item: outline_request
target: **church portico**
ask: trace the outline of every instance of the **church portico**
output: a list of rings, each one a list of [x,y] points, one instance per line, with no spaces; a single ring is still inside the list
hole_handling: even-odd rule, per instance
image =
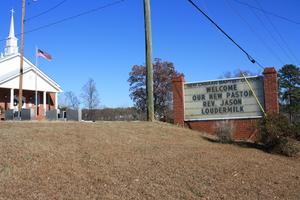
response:
[[[57,109],[58,107],[57,101],[58,93],[62,92],[60,86],[52,79],[44,73],[36,66],[24,57],[23,76],[23,86],[22,109],[32,109],[34,113],[35,119],[44,119],[47,111]],[[20,61],[21,57],[18,51],[18,46],[14,31],[14,26],[13,11],[12,13],[9,34],[7,38],[6,45],[4,50],[4,54],[1,53],[0,60],[0,118],[4,120],[5,111],[9,110],[18,111],[19,97],[18,99],[19,91],[19,79]]]
[[[58,106],[57,101],[57,93],[44,91],[36,91],[38,92],[27,90],[23,90],[22,107],[23,108],[29,109],[33,109],[36,114],[36,119],[43,119],[46,114],[46,111],[57,109]],[[19,99],[18,97],[19,91],[20,90],[11,88],[13,89],[0,88],[0,118],[4,120],[5,111],[9,109],[11,109],[15,111],[15,112],[18,111],[18,103]],[[36,97],[37,94],[37,99]]]

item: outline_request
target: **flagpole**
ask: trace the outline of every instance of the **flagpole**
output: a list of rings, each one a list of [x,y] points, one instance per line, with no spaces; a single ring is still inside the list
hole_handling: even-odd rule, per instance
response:
[[[37,74],[38,62],[38,58],[37,53],[38,49],[36,45],[35,54],[35,67],[36,65],[35,74],[35,116],[37,120],[38,106],[38,102],[37,87]]]

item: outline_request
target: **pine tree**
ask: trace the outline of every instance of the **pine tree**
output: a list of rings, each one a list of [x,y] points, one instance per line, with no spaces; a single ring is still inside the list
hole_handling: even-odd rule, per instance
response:
[[[295,121],[295,117],[300,114],[300,68],[294,65],[290,64],[289,65],[285,65],[280,69],[278,74],[279,78],[279,86],[281,106],[283,111],[289,114],[289,117],[291,122]]]

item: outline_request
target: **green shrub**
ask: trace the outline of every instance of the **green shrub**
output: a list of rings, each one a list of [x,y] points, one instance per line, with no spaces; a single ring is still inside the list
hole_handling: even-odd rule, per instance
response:
[[[262,142],[267,150],[271,152],[278,153],[288,156],[292,156],[296,154],[299,152],[299,148],[297,147],[297,143],[293,142],[295,141],[290,138],[294,138],[295,134],[295,130],[294,125],[290,123],[288,119],[283,115],[279,114],[273,114],[263,118],[260,122],[259,127],[261,135],[260,142]]]
[[[223,121],[219,121],[216,123],[215,132],[216,135],[218,139],[221,143],[232,143],[233,141],[233,135],[235,128],[233,122],[229,121],[230,120],[227,120]]]
[[[271,148],[276,145],[280,143],[281,138],[283,138],[291,135],[290,130],[291,129],[290,124],[288,120],[285,116],[279,114],[276,114],[272,115],[267,115],[269,116],[263,118],[260,123],[261,137],[261,141],[267,148]]]

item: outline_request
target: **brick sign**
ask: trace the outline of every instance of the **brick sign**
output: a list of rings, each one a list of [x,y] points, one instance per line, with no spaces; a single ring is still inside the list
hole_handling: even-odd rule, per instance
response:
[[[247,118],[260,118],[263,114],[249,86],[244,78],[231,78],[233,79],[216,80],[203,82],[187,83],[184,84],[184,120],[201,120],[224,119]],[[264,105],[263,82],[263,76],[256,76],[254,77],[247,77],[247,79],[262,105]]]

